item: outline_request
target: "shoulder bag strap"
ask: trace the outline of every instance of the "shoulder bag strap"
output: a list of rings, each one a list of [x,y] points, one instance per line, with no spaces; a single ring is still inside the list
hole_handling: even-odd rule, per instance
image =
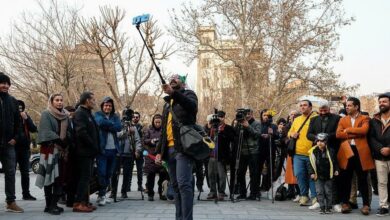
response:
[[[310,117],[312,113],[312,111],[307,117],[303,123],[298,130],[297,133],[299,133]]]

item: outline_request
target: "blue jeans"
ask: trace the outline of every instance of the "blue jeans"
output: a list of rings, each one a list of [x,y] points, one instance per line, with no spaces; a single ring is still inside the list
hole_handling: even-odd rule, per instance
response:
[[[293,160],[294,171],[294,175],[296,176],[298,184],[300,191],[300,196],[308,196],[309,192],[309,188],[310,188],[311,198],[315,198],[317,196],[316,192],[315,183],[310,177],[309,175],[308,168],[310,165],[310,161],[308,156],[298,155],[294,155]]]
[[[4,173],[5,179],[5,191],[7,205],[15,201],[16,197],[15,196],[15,174],[16,162],[15,147],[8,144],[4,145],[6,146],[0,146],[0,159]]]
[[[97,160],[98,178],[100,186],[99,195],[100,196],[105,196],[107,187],[110,183],[110,179],[112,176],[115,168],[116,156],[117,151],[115,150],[105,150],[105,153],[97,156]]]
[[[193,187],[193,177],[192,173],[194,162],[191,158],[181,153],[177,153],[174,158],[170,156],[168,164],[170,179],[175,192],[174,194],[176,210],[176,220],[193,220],[193,192],[194,194]]]

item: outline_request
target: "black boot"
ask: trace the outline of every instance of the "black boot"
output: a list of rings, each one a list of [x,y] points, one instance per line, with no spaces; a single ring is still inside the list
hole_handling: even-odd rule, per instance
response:
[[[46,205],[44,209],[44,212],[48,212],[50,207],[51,200],[51,196],[45,196],[45,199]]]
[[[55,195],[53,195],[51,199],[50,207],[48,211],[48,213],[52,214],[53,215],[60,215],[62,211],[63,213],[63,208],[58,207],[57,205],[58,199],[59,197]]]

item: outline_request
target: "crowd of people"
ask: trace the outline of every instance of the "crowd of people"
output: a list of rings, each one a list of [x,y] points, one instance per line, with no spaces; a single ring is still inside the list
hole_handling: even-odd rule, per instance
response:
[[[388,176],[390,169],[390,92],[378,96],[379,112],[371,118],[362,111],[359,99],[351,97],[345,100],[343,109],[336,113],[331,113],[329,103],[321,102],[318,111],[314,111],[311,100],[300,100],[299,111],[291,111],[287,118],[279,118],[275,124],[273,110],[265,109],[260,111],[260,121],[256,120],[252,109],[240,109],[232,123],[226,123],[226,112],[220,110],[208,116],[204,131],[216,145],[205,160],[196,160],[184,152],[180,136],[180,128],[184,125],[195,125],[197,120],[198,102],[196,94],[185,86],[186,76],[175,75],[170,78],[169,83],[162,86],[165,103],[162,114],[155,114],[148,127],[143,127],[140,122],[141,114],[126,108],[119,117],[112,98],[106,97],[97,105],[93,92],[82,92],[76,106],[64,106],[64,97],[60,94],[51,94],[47,108],[42,112],[38,128],[25,111],[25,103],[9,95],[10,77],[0,72],[0,157],[5,176],[6,210],[12,212],[24,212],[15,202],[15,181],[16,163],[20,167],[23,200],[37,200],[30,193],[29,173],[30,133],[38,132],[37,142],[40,146],[40,160],[35,185],[44,190],[45,203],[44,211],[57,216],[65,210],[57,204],[62,201],[75,212],[92,212],[98,208],[90,202],[90,195],[97,192],[96,205],[103,206],[117,199],[119,176],[122,172],[121,199],[127,199],[131,188],[133,169],[136,165],[138,191],[146,193],[150,202],[154,200],[155,177],[159,176],[157,191],[161,200],[175,200],[176,219],[192,219],[195,186],[202,193],[205,181],[210,191],[206,199],[218,201],[227,200],[261,200],[261,192],[270,190],[273,183],[284,173],[284,181],[288,185],[286,198],[310,209],[319,209],[321,214],[336,212],[349,213],[358,207],[356,199],[359,191],[363,201],[360,210],[364,216],[371,212],[372,193],[379,194],[379,208],[376,214],[381,217],[388,214]],[[146,177],[145,189],[142,182],[144,173]],[[249,168],[249,184],[245,177]],[[167,193],[171,188],[172,194]]]

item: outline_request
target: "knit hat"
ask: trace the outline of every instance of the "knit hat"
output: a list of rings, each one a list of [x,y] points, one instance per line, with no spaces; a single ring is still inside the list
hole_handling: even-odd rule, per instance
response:
[[[11,84],[10,78],[6,75],[4,73],[0,72],[0,83],[8,83],[8,85],[12,85]]]

